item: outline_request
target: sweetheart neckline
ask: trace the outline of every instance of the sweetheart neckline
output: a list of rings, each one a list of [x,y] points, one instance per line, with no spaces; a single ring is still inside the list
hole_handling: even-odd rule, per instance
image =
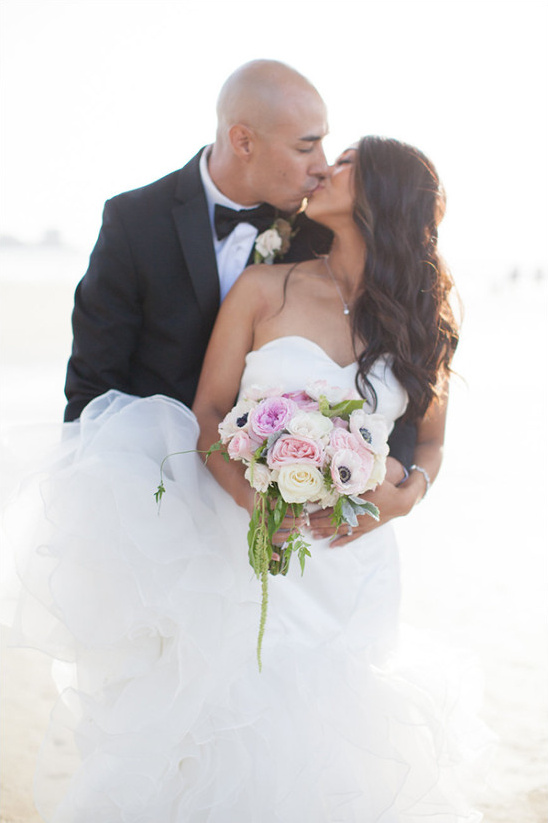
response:
[[[321,345],[312,340],[301,335],[282,335],[271,340],[265,343],[260,347],[249,352],[249,354],[257,353],[271,345],[281,340],[291,340],[291,339],[304,341],[319,351],[330,361],[335,365],[342,370],[345,370],[351,367],[356,367],[357,363],[353,361],[347,365],[343,366],[333,359],[325,350]]]

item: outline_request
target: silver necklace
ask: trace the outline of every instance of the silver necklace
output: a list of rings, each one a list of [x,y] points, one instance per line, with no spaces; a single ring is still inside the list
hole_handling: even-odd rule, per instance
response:
[[[348,303],[345,301],[340,288],[336,279],[335,278],[330,266],[327,255],[324,259],[326,268],[334,284],[342,304],[343,308],[343,315],[350,315],[350,309]]]

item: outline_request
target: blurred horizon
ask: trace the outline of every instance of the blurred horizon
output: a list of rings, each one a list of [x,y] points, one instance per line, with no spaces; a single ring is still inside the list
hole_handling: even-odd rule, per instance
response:
[[[449,262],[480,278],[484,270],[548,269],[546,230],[548,223],[548,119],[547,6],[545,2],[502,0],[495,7],[486,0],[467,5],[451,0],[386,0],[382,3],[323,0],[279,3],[264,10],[250,0],[201,3],[197,0],[112,0],[108,5],[84,0],[0,0],[1,179],[2,193],[0,205],[2,249],[17,249],[9,237],[45,251],[61,244],[88,255],[98,234],[104,200],[122,191],[142,186],[184,165],[200,147],[214,139],[216,98],[223,81],[238,65],[260,56],[286,61],[310,78],[327,102],[331,129],[325,143],[328,160],[363,133],[387,134],[417,145],[435,162],[448,194],[447,214],[440,230],[440,246]]]

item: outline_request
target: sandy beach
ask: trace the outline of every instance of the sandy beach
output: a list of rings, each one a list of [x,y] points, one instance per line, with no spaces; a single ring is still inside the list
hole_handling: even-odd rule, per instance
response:
[[[469,290],[465,323],[455,368],[464,378],[455,380],[451,399],[444,467],[430,495],[406,520],[398,523],[403,569],[403,621],[434,633],[438,639],[473,653],[484,675],[485,691],[482,715],[499,739],[485,785],[479,791],[478,806],[484,813],[484,823],[545,823],[548,818],[548,676],[546,495],[548,459],[546,433],[547,386],[545,360],[547,348],[547,281],[532,275],[511,279],[503,274],[484,287]],[[21,280],[10,276],[0,281],[1,378],[0,416],[6,436],[13,426],[58,420],[62,417],[64,369],[70,346],[70,316],[74,279]],[[56,697],[48,659],[36,651],[9,648],[6,629],[2,629],[2,776],[1,823],[38,823],[42,820],[32,802],[32,775],[36,756]],[[3,449],[2,500],[11,489],[19,460]]]

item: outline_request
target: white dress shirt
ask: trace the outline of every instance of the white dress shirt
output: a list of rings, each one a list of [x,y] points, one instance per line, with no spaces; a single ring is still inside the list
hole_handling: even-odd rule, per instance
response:
[[[214,211],[216,203],[237,210],[255,208],[254,204],[244,206],[233,201],[220,192],[212,180],[208,170],[208,158],[211,150],[210,146],[205,148],[200,159],[200,173],[206,196],[219,277],[221,302],[246,265],[258,233],[257,228],[248,223],[239,223],[227,237],[222,240],[217,239],[214,224]]]

